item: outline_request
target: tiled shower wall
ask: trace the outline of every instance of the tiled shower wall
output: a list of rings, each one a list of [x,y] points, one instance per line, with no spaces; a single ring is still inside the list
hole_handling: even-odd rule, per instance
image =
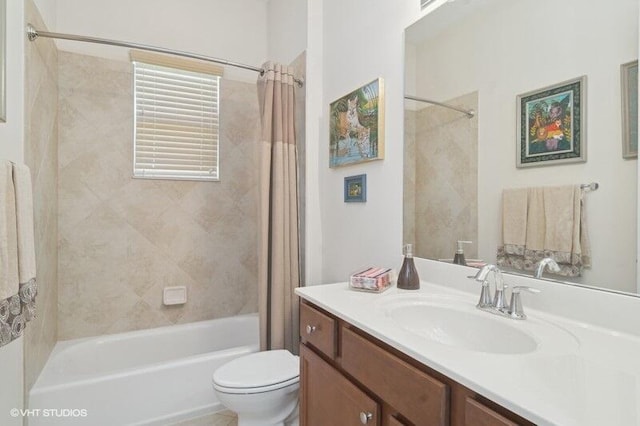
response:
[[[255,85],[222,79],[221,84],[220,182],[206,182],[132,179],[133,125],[132,76],[130,63],[59,51],[59,322],[59,336],[61,340],[223,317],[257,310],[257,268],[256,247],[258,200],[257,142],[259,134],[259,112]],[[186,285],[189,301],[183,306],[162,306],[162,291],[164,286]]]
[[[469,240],[475,243],[465,248],[466,258],[477,257],[478,215],[477,210],[478,126],[477,115],[470,119],[458,112],[440,107],[430,106],[417,111],[405,114],[405,180],[405,220],[404,239],[415,244],[414,253],[419,257],[435,259],[452,259],[456,248],[456,240]],[[474,92],[448,101],[445,103],[478,111],[478,93]]]
[[[57,114],[58,93],[57,84],[58,75],[57,62],[57,51],[52,40],[42,39],[36,43],[26,42],[25,123],[25,163],[30,167],[33,187],[34,207],[35,247],[37,266],[37,282],[39,287],[36,301],[37,317],[27,324],[24,341],[25,375],[25,393],[31,389],[44,365],[57,339],[57,301],[58,297],[57,274],[58,263],[57,254],[58,229],[57,224],[57,167],[58,145]],[[46,28],[34,3],[30,0],[25,2],[25,21],[31,23],[37,28]]]

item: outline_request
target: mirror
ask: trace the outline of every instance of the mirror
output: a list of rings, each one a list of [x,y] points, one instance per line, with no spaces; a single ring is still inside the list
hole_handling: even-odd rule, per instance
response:
[[[415,245],[414,254],[419,257],[452,261],[456,248],[456,240],[470,240],[474,243],[465,247],[465,257],[495,264],[497,247],[502,245],[502,193],[503,189],[598,183],[600,189],[583,191],[583,197],[591,249],[591,268],[585,268],[579,277],[568,278],[546,274],[548,278],[629,293],[637,293],[637,158],[623,158],[623,86],[621,66],[638,59],[639,0],[623,0],[585,4],[582,0],[451,0],[406,29],[405,34],[405,94],[433,100],[476,112],[473,117],[437,105],[409,100],[405,103],[404,241]],[[583,114],[586,161],[517,168],[518,147],[517,96],[586,76]]]
[[[6,0],[0,0],[0,122],[6,122]]]

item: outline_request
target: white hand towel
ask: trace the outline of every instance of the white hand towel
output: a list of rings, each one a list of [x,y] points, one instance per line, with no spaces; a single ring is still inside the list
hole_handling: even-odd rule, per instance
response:
[[[564,185],[566,186],[552,186],[544,188],[545,214],[548,220],[544,229],[545,235],[545,240],[544,249],[555,252],[574,253],[574,249],[580,255],[579,232],[580,221],[579,210],[579,205],[577,213],[574,196],[574,186]],[[577,235],[577,239],[573,237]]]
[[[584,199],[584,191],[580,188],[576,192],[579,194],[578,199],[580,210],[580,240],[582,260],[583,267],[591,268],[591,255],[590,240],[588,231],[586,209]]]
[[[545,232],[547,217],[545,213],[545,207],[544,190],[540,187],[536,187],[528,189],[527,229],[526,244],[526,250],[542,251],[545,247]]]
[[[521,188],[519,189],[505,189],[503,192],[503,243],[507,252],[510,252],[509,247],[524,247],[526,241],[527,231],[527,188]]]
[[[32,185],[30,169],[26,165],[18,164],[13,164],[13,180],[15,189],[16,209],[17,235],[18,258],[19,284],[25,284],[36,277],[36,263],[35,254],[34,231]]]
[[[17,236],[16,223],[15,194],[12,176],[12,166],[11,162],[4,160],[0,160],[0,301],[18,294],[19,288],[18,261]]]

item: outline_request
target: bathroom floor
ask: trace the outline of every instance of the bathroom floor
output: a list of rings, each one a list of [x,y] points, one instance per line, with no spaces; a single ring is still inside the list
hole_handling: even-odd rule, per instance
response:
[[[216,413],[206,416],[194,419],[189,420],[172,425],[174,426],[237,426],[237,417],[235,413],[228,410]]]

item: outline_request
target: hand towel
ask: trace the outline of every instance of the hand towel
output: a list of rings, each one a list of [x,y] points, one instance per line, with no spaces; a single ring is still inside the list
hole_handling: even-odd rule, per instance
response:
[[[35,318],[35,298],[37,293],[36,278],[36,265],[34,231],[32,185],[30,169],[26,165],[20,164],[13,164],[13,181],[15,190],[16,210],[17,243],[18,255],[18,271],[20,287],[20,298],[24,306],[24,317],[25,321],[29,321]]]
[[[585,191],[580,188],[579,194],[580,218],[580,240],[582,256],[582,261],[583,267],[590,268],[591,266],[591,255],[590,240],[588,231],[587,220],[586,208],[584,198]]]
[[[22,284],[28,282],[36,277],[36,265],[34,235],[33,203],[31,174],[29,168],[25,165],[13,164],[13,181],[15,190],[17,233],[18,261],[19,282]]]
[[[541,186],[527,189],[528,196],[527,217],[526,228],[527,226],[526,250],[533,251],[539,251],[544,250],[545,240],[545,233],[547,216],[546,215],[546,207],[544,195],[544,190]]]
[[[560,271],[556,274],[564,276],[580,276],[583,268],[591,266],[590,249],[582,190],[580,185],[538,187],[503,191],[503,246],[498,248],[498,265],[531,272],[543,258],[550,257],[560,265]],[[520,246],[524,226],[524,243]],[[523,202],[525,206],[526,214],[521,211]],[[524,202],[522,191],[527,194]],[[514,222],[519,218],[520,224]]]
[[[503,267],[509,267],[517,269],[523,269],[524,252],[527,234],[527,230],[528,188],[520,188],[518,189],[507,189],[503,190],[502,199],[502,211],[503,223],[502,232],[503,244],[498,247],[497,254],[497,265]]]
[[[544,210],[544,215],[549,219],[543,228],[544,236],[544,249],[555,252],[571,254],[575,250],[580,253],[579,234],[580,221],[579,212],[579,206],[575,206],[574,186],[565,185],[567,186],[555,186],[543,188],[544,199],[545,203]],[[570,259],[558,259],[566,263],[570,263]],[[574,236],[578,236],[577,240]]]
[[[0,160],[0,300],[6,299],[18,294],[19,288],[17,238],[15,193],[12,175],[12,166],[11,162],[4,160]],[[0,311],[0,318],[4,313]]]
[[[10,161],[0,160],[0,346],[6,345],[22,335],[26,322],[35,317],[35,296],[37,292],[35,281],[36,270],[33,219],[33,204],[30,171],[26,165],[13,165]]]
[[[503,242],[508,252],[516,251],[518,247],[524,247],[526,242],[527,228],[527,188],[519,189],[507,189],[503,191]]]
[[[546,214],[554,219],[547,224],[545,240],[545,257],[551,257],[558,263],[561,269],[558,275],[569,276],[580,276],[583,267],[590,267],[590,251],[586,221],[586,216],[583,211],[583,192],[579,184],[571,186],[545,187],[545,201],[548,208]]]
[[[0,346],[5,345],[21,335],[24,323],[22,312],[22,306],[19,295],[18,260],[15,200],[15,194],[12,176],[12,163],[5,160],[0,160]]]

